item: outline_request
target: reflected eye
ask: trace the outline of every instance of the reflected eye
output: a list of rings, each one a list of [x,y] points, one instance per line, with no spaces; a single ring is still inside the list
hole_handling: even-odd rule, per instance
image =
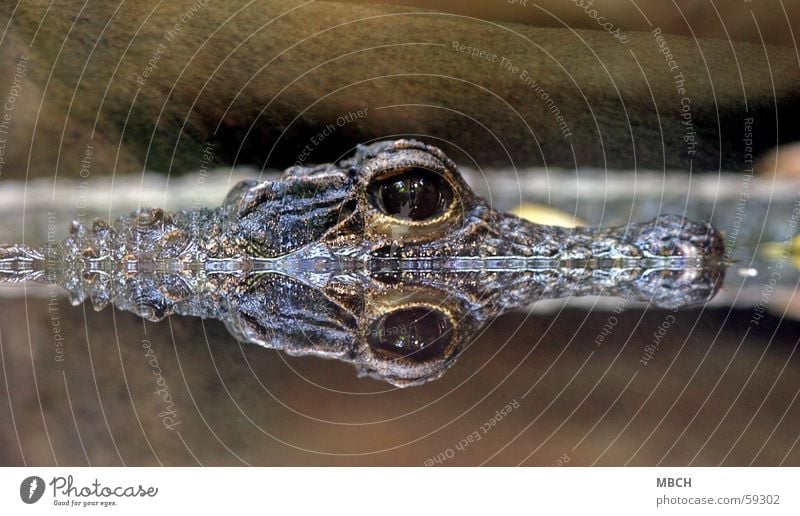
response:
[[[453,328],[449,319],[443,312],[427,307],[415,307],[396,310],[383,316],[373,323],[369,330],[368,343],[374,353],[388,359],[402,358],[415,362],[423,362],[442,357],[453,339]]]
[[[453,192],[449,182],[436,172],[420,168],[409,168],[396,171],[374,180],[369,184],[367,193],[371,204],[385,214],[395,218],[418,222],[440,217],[446,212],[453,200]]]

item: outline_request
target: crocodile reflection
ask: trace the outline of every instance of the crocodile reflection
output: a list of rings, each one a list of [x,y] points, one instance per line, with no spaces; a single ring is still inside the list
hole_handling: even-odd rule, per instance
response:
[[[353,362],[362,373],[404,387],[440,378],[478,329],[502,312],[528,306],[541,299],[590,295],[622,296],[670,308],[705,302],[716,293],[724,272],[722,236],[709,225],[671,216],[617,228],[563,228],[538,225],[494,210],[468,188],[453,163],[438,149],[413,140],[396,140],[359,147],[353,157],[334,164],[289,168],[279,182],[244,181],[232,189],[221,208],[165,213],[159,209],[142,210],[116,220],[112,226],[98,220],[90,228],[74,223],[70,237],[58,244],[37,246],[10,245],[0,248],[0,276],[7,281],[45,281],[63,286],[75,305],[89,299],[97,310],[111,303],[155,322],[174,313],[222,320],[236,338],[296,355],[313,355]]]

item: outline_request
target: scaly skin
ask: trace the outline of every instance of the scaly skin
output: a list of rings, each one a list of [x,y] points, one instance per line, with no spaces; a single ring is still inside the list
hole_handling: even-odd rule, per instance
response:
[[[426,382],[441,375],[470,337],[483,323],[500,313],[547,298],[607,294],[673,308],[706,301],[715,294],[722,277],[723,239],[710,225],[664,215],[651,222],[615,228],[568,229],[538,225],[494,210],[471,192],[454,165],[439,149],[411,140],[395,140],[359,147],[354,156],[335,165],[289,168],[280,182],[246,181],[233,188],[220,208],[167,214],[158,209],[146,209],[117,219],[112,226],[97,220],[91,229],[74,223],[71,236],[59,244],[34,247],[16,245],[0,248],[0,274],[8,281],[44,281],[64,286],[75,304],[89,299],[98,311],[109,303],[155,321],[175,313],[223,320],[236,338],[296,354],[311,354],[353,362],[366,373],[403,386]],[[403,178],[418,172],[447,196],[401,205],[399,214],[385,208],[391,200],[376,201],[375,186],[388,178]],[[420,220],[410,220],[412,210],[443,198],[441,210]]]

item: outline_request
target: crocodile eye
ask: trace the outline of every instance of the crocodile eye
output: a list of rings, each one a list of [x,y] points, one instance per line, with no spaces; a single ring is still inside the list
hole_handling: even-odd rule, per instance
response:
[[[367,192],[370,203],[381,212],[394,218],[418,222],[437,218],[442,216],[452,204],[454,197],[453,191],[448,181],[436,172],[421,168],[414,167],[404,169],[394,170],[387,174],[377,178],[370,182]]]
[[[379,318],[370,327],[367,341],[373,352],[382,358],[393,360],[402,359],[417,363],[420,363],[443,357],[453,338],[453,327],[448,317],[441,311],[427,307],[417,307],[398,309]]]

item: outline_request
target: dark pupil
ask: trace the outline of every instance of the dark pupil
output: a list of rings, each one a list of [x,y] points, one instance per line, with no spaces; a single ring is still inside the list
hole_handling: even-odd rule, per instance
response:
[[[383,316],[370,327],[368,338],[368,343],[371,349],[378,354],[390,359],[403,358],[418,362],[425,362],[431,359],[442,357],[453,337],[452,326],[447,316],[439,311],[428,308],[417,307],[398,310]]]
[[[423,169],[413,168],[401,173],[396,173],[384,179],[377,179],[370,184],[368,194],[373,205],[388,215],[398,218],[414,221],[420,221],[440,216],[445,212],[452,199],[452,193],[448,183],[437,173]]]

